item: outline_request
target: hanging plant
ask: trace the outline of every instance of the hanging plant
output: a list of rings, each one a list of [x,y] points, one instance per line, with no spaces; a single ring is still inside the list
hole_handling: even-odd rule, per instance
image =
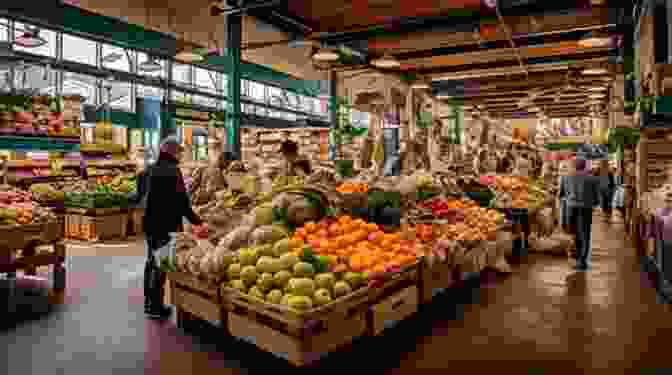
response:
[[[638,97],[637,100],[637,111],[643,113],[648,113],[646,114],[652,113],[656,102],[659,98],[658,96],[644,96],[642,97]]]

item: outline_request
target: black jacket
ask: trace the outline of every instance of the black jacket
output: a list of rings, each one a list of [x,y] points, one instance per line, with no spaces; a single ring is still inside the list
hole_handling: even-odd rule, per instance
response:
[[[182,175],[174,158],[168,154],[162,153],[159,157],[158,161],[138,176],[137,193],[129,198],[132,204],[142,204],[144,199],[145,215],[143,219],[143,224],[145,233],[152,236],[161,236],[173,232],[177,232],[181,225],[184,216],[193,224],[198,225],[202,224],[202,220],[193,212]]]

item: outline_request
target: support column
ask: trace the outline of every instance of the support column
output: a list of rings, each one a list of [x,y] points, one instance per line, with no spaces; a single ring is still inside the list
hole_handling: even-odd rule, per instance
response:
[[[334,71],[329,71],[329,97],[330,119],[330,125],[332,129],[333,129],[338,127],[338,110],[339,112],[338,103],[338,86],[337,73]],[[339,145],[334,142],[334,140],[330,135],[329,149],[330,159],[333,160],[337,159],[339,150],[338,149]]]
[[[227,55],[229,59],[230,66],[228,80],[229,115],[226,122],[227,126],[225,150],[233,153],[236,159],[242,159],[241,144],[241,133],[240,129],[241,123],[241,55],[242,33],[242,15],[238,14],[228,15],[226,20],[227,34]]]

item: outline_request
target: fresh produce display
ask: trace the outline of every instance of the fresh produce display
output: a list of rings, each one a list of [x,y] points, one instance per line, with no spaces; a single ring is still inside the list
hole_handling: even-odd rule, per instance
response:
[[[314,254],[311,248],[304,246],[302,241],[291,239],[284,239],[272,244],[242,249],[227,256],[226,281],[227,287],[260,302],[284,306],[297,310],[308,310],[315,307],[326,305],[367,285],[369,281],[365,273],[353,272],[334,265],[330,258]]]
[[[64,198],[65,207],[72,208],[85,208],[89,209],[100,208],[111,208],[128,207],[128,198],[127,194],[108,191],[104,190],[108,188],[101,188],[101,191],[91,192],[71,192],[65,193],[65,200]]]
[[[347,182],[339,185],[336,189],[339,193],[365,193],[369,191],[369,187],[368,184],[362,183],[351,183]]]
[[[56,188],[50,184],[33,184],[30,188],[33,200],[42,203],[63,202],[65,198],[65,192]]]
[[[137,190],[137,184],[135,176],[129,176],[119,175],[114,177],[110,176],[102,176],[96,178],[97,187],[96,191],[103,192],[130,193]]]
[[[446,220],[450,223],[455,223],[464,221],[465,218],[464,213],[464,208],[468,207],[468,203],[464,200],[436,198],[417,203],[417,206],[422,209],[429,209],[434,218]]]
[[[342,260],[346,262],[350,269],[361,272],[365,272],[377,275],[389,272],[395,272],[402,266],[416,263],[416,254],[413,242],[403,241],[399,233],[390,234],[382,232],[376,224],[368,223],[361,219],[354,219],[348,216],[341,216],[336,218],[326,218],[318,222],[309,222],[296,230],[293,239],[297,241],[306,241],[318,253],[329,257],[333,260]]]
[[[51,211],[34,204],[32,200],[32,193],[20,190],[3,184],[0,188],[0,225],[23,225],[35,223],[42,223],[54,220],[56,218]]]

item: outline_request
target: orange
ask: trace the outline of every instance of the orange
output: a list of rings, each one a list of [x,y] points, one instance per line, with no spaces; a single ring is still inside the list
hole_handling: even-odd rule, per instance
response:
[[[385,266],[384,264],[380,264],[375,266],[374,266],[372,270],[374,274],[375,273],[384,273],[385,271]]]
[[[317,231],[316,234],[319,238],[324,239],[328,238],[329,235],[327,230],[321,229]]]
[[[300,227],[302,228],[298,228],[295,232],[295,235],[305,238],[308,233],[304,227]]]
[[[314,222],[310,221],[310,222],[305,223],[304,227],[307,233],[312,233],[316,231],[317,229],[317,224]]]
[[[357,225],[359,227],[365,227],[367,224],[363,219],[359,218],[360,219],[355,219],[353,222],[353,224]]]
[[[353,233],[353,237],[357,239],[357,241],[363,241],[367,239],[368,235],[365,231],[361,230],[358,230]]]
[[[378,231],[379,228],[378,228],[377,224],[373,223],[369,223],[365,225],[365,228],[368,233],[372,233]]]
[[[338,224],[334,223],[335,224],[331,224],[328,229],[329,235],[333,237],[338,236],[342,234],[342,230],[340,226]]]

